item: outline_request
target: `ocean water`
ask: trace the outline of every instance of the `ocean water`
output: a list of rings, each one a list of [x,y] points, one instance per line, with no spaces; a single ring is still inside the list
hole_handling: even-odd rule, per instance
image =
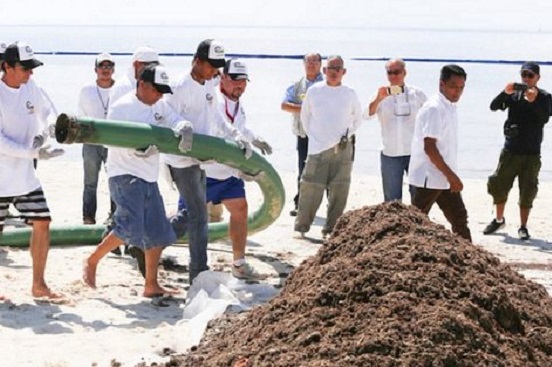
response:
[[[507,113],[489,111],[489,104],[508,82],[519,80],[519,64],[527,58],[543,62],[539,86],[552,91],[552,71],[548,49],[542,45],[552,45],[552,29],[539,26],[510,28],[503,23],[489,24],[482,21],[473,21],[473,26],[457,23],[448,27],[446,22],[427,22],[426,26],[411,22],[384,23],[381,19],[374,24],[363,25],[352,22],[329,27],[321,25],[301,26],[238,26],[190,26],[158,24],[139,25],[58,25],[0,25],[0,41],[26,40],[46,65],[35,70],[34,79],[48,92],[59,112],[75,113],[79,88],[94,79],[94,55],[105,50],[117,54],[115,78],[123,76],[130,65],[132,51],[136,46],[146,44],[157,48],[172,78],[176,78],[188,69],[197,44],[204,38],[217,38],[225,45],[227,53],[246,55],[250,73],[250,82],[243,98],[250,127],[274,146],[274,154],[267,159],[279,170],[294,171],[296,166],[295,140],[291,133],[291,117],[279,109],[285,88],[303,74],[301,59],[292,58],[314,50],[324,55],[339,54],[346,58],[347,73],[343,82],[355,89],[363,106],[367,105],[370,95],[381,85],[386,84],[383,58],[399,56],[407,59],[407,82],[421,88],[429,95],[437,93],[439,69],[446,63],[453,61],[464,67],[468,74],[466,89],[459,104],[460,138],[460,175],[465,178],[486,178],[495,168],[503,141],[502,125]],[[380,127],[376,119],[364,122],[357,134],[357,151],[354,172],[379,176]],[[543,146],[541,180],[552,180],[552,148],[547,125]],[[80,160],[80,146],[66,146],[67,154],[59,160]],[[512,20],[516,14],[507,13]]]

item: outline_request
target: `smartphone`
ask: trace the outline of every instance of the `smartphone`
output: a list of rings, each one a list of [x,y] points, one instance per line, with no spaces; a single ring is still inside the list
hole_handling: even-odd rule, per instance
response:
[[[400,94],[404,92],[404,88],[401,86],[389,86],[387,89],[389,95],[396,95]]]
[[[523,91],[527,90],[527,85],[523,83],[513,83],[513,89],[516,91]]]

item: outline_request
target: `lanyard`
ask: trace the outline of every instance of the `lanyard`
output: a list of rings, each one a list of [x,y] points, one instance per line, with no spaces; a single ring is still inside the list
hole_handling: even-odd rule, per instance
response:
[[[225,111],[226,115],[233,125],[236,116],[238,112],[239,108],[239,101],[237,102],[236,103],[233,114],[230,114],[230,113],[228,109],[228,102],[227,98],[224,98],[225,102]]]

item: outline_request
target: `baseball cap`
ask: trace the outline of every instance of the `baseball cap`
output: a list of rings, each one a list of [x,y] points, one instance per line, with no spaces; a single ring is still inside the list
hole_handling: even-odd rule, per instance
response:
[[[155,51],[152,47],[146,46],[141,46],[137,48],[136,49],[133,54],[133,61],[137,61],[147,63],[155,62],[159,63],[159,59],[157,51]]]
[[[13,64],[19,62],[24,68],[29,69],[33,69],[39,66],[43,65],[43,63],[35,58],[34,57],[34,53],[30,46],[23,42],[15,42],[15,43],[8,45],[6,49],[4,50],[3,61]]]
[[[521,68],[521,71],[526,70],[532,71],[534,73],[538,75],[540,75],[540,67],[537,63],[532,61],[528,61],[523,64]]]
[[[229,76],[233,80],[248,80],[248,69],[246,64],[242,60],[238,59],[229,59],[226,63],[224,70],[224,74]]]
[[[209,62],[209,64],[215,68],[220,68],[225,66],[225,56],[224,47],[217,41],[213,39],[206,39],[200,43],[197,49],[195,57],[196,57],[200,60],[205,60]]]
[[[111,63],[111,64],[115,64],[112,55],[106,52],[104,52],[97,55],[95,63],[96,66],[100,65],[102,62],[107,61]]]
[[[0,59],[2,58],[5,51],[7,47],[7,44],[3,42],[0,42]]]
[[[169,85],[169,79],[168,74],[166,70],[163,66],[159,65],[147,65],[140,76],[140,80],[151,83],[155,88],[159,92],[164,94],[168,93],[172,94],[172,91]]]

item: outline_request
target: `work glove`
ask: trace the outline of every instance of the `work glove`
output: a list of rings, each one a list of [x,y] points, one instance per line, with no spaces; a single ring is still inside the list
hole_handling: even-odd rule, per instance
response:
[[[254,146],[260,150],[261,150],[262,154],[264,155],[268,154],[268,155],[272,154],[272,147],[263,139],[259,137],[255,139],[254,139],[252,143],[253,145]]]
[[[177,134],[179,134],[176,136],[181,138],[179,142],[178,147],[181,152],[186,152],[192,149],[193,137],[193,133],[194,133],[192,124],[190,122],[186,122],[180,129]]]
[[[235,141],[238,146],[241,150],[244,150],[244,155],[246,159],[250,159],[252,155],[252,148],[250,143],[244,138],[240,136],[238,136]]]
[[[45,140],[44,136],[40,135],[34,136],[33,143],[32,147],[35,149],[42,147],[43,143],[44,145]]]
[[[150,145],[146,148],[135,149],[134,154],[138,157],[143,158],[147,158],[151,156],[159,153],[159,151],[156,145]]]
[[[46,160],[52,158],[54,158],[63,155],[65,150],[57,148],[53,149],[48,145],[44,147],[39,149],[38,154],[38,159],[42,160]]]

